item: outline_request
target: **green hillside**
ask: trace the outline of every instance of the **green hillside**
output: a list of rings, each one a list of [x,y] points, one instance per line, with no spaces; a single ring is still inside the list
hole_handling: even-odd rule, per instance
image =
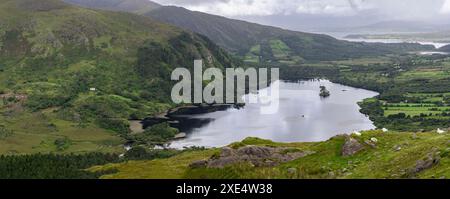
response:
[[[183,8],[167,6],[164,6],[144,14],[155,19],[205,35],[219,45],[230,51],[242,56],[247,55],[254,46],[261,46],[260,55],[263,62],[278,62],[289,61],[297,64],[303,60],[318,61],[345,59],[367,56],[374,56],[386,54],[413,51],[420,49],[433,49],[433,46],[422,46],[415,44],[378,44],[356,43],[341,41],[326,35],[313,34],[287,30],[279,28],[261,25],[198,12],[194,12]],[[282,51],[287,54],[292,57],[281,59],[278,57],[280,49],[274,48],[270,43],[275,40],[281,41],[290,48]]]
[[[245,61],[253,63],[266,63],[295,64],[304,62],[305,60],[314,61],[336,60],[369,56],[375,56],[393,53],[400,53],[426,49],[430,50],[435,48],[431,46],[423,46],[416,44],[378,44],[356,43],[338,40],[329,36],[292,31],[274,27],[266,26],[204,13],[191,11],[184,8],[169,6],[162,6],[145,13],[140,12],[136,10],[128,10],[115,6],[115,2],[110,2],[106,9],[139,13],[169,24],[204,35],[220,46],[237,55],[243,57]],[[99,8],[91,3],[93,2],[104,2],[101,0],[66,0],[66,2],[72,2],[89,7]],[[273,41],[281,42],[287,44],[286,48],[280,49],[273,45]],[[254,51],[256,47],[260,47],[258,53]],[[149,2],[148,6],[153,3]]]
[[[142,14],[158,8],[162,6],[158,4],[147,0],[64,0],[65,2],[73,4],[90,8],[109,10],[119,11],[130,12],[138,14]]]
[[[206,59],[206,66],[222,68],[232,66],[232,60],[226,53],[204,37],[136,15],[106,11],[91,10],[70,5],[57,0],[1,0],[0,5],[0,94],[0,154],[30,153],[58,151],[59,152],[114,151],[123,150],[119,147],[129,138],[129,119],[141,119],[149,115],[161,112],[171,106],[169,99],[171,88],[170,73],[174,67],[192,67],[194,58]]]
[[[136,161],[92,167],[88,171],[95,172],[111,172],[101,177],[105,179],[159,179],[163,178],[178,179],[182,178],[187,179],[388,179],[411,178],[446,178],[450,176],[449,163],[450,165],[448,134],[438,134],[434,132],[416,134],[392,132],[384,133],[380,131],[363,132],[361,136],[354,135],[350,137],[338,136],[324,142],[312,143],[276,143],[271,141],[254,138],[248,138],[241,142],[229,145],[232,148],[218,149],[212,149],[201,151],[190,151],[168,158],[144,161]],[[283,162],[278,162],[274,159],[263,159],[265,152],[279,149],[280,155],[287,154],[304,153],[302,157]],[[251,161],[241,161],[233,163],[233,153],[245,153]],[[349,154],[344,153],[344,148],[349,142],[359,146],[358,150],[353,151]],[[223,158],[221,165],[213,164],[203,168],[200,160],[206,160],[219,162]],[[238,152],[229,152],[234,150]],[[248,150],[244,150],[246,146]]]

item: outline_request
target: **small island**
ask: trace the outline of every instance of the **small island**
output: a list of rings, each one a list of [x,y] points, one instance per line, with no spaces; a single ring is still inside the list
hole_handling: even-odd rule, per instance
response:
[[[331,95],[330,92],[330,90],[329,92],[325,86],[320,86],[320,94],[319,94],[322,98],[326,98],[330,96]]]

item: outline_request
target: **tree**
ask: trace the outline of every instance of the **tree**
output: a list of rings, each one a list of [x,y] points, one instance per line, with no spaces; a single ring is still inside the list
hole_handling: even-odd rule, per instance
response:
[[[320,96],[324,98],[331,96],[330,95],[330,93],[325,86],[320,86]]]

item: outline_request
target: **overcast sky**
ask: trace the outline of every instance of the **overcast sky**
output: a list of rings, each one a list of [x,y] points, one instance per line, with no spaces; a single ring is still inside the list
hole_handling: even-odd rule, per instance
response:
[[[350,24],[354,20],[356,25],[364,20],[369,22],[399,20],[417,21],[444,22],[450,18],[450,0],[153,0],[164,5],[175,5],[184,7],[190,9],[233,18],[249,20],[271,24],[284,22],[284,26],[288,26],[299,17],[312,19],[315,18],[325,21],[328,19],[332,20],[341,19],[346,19]],[[292,22],[285,22],[288,18]]]

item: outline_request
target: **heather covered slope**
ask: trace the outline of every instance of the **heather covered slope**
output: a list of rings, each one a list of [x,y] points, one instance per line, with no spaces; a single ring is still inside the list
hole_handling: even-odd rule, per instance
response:
[[[233,62],[230,56],[206,38],[144,17],[132,14],[87,9],[67,4],[57,0],[1,0],[0,5],[0,97],[0,153],[29,153],[58,151],[63,152],[114,151],[129,138],[129,119],[139,119],[166,109],[171,106],[170,97],[171,86],[174,82],[170,81],[170,73],[174,67],[192,67],[194,58],[204,59],[208,67],[214,66],[221,68],[232,66]]]

